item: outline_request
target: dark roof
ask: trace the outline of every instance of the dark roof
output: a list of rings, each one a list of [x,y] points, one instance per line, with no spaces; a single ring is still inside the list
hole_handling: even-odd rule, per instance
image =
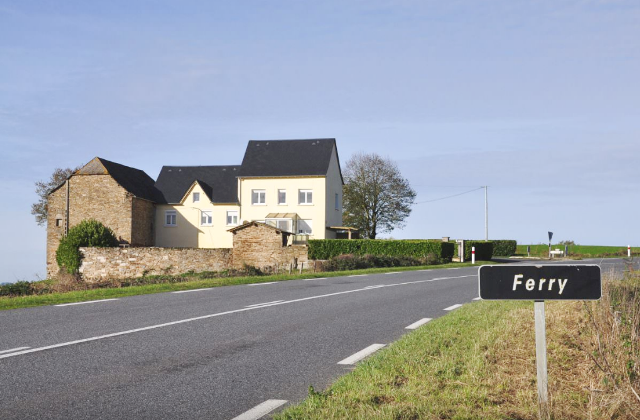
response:
[[[160,191],[163,198],[162,203],[179,203],[196,180],[199,183],[212,203],[238,203],[237,190],[237,178],[240,166],[234,165],[231,166],[163,166],[163,167],[154,186]]]
[[[143,171],[107,160],[99,157],[98,156],[72,174],[69,178],[73,176],[100,175],[109,175],[121,186],[127,191],[136,197],[155,202],[163,201],[160,192],[154,187],[155,181]],[[63,183],[48,193],[50,194],[62,187],[64,183]]]
[[[144,171],[123,165],[100,158],[95,158],[100,161],[107,171],[120,186],[137,197],[155,202],[162,200],[162,196],[154,185],[155,181],[148,175]],[[83,173],[82,169],[77,172]]]
[[[327,175],[333,149],[337,146],[334,138],[325,139],[291,140],[251,140],[248,144],[239,173],[239,177],[270,177],[293,176],[323,176]]]

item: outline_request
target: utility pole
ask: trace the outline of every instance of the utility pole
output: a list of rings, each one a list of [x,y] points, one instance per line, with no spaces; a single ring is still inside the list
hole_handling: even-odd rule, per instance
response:
[[[484,186],[485,192],[485,241],[488,241],[488,193],[487,195],[488,186]]]

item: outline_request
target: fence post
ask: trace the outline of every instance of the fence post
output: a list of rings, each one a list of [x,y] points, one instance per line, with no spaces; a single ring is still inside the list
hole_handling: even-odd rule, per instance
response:
[[[628,256],[630,259],[631,255],[631,247],[632,246],[628,245]]]

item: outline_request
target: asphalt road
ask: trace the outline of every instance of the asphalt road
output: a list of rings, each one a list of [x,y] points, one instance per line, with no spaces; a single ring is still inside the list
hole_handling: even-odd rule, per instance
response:
[[[443,316],[451,306],[471,303],[478,295],[477,268],[444,269],[213,288],[189,292],[148,295],[75,305],[41,307],[0,312],[0,418],[8,419],[233,419],[237,416],[253,417],[245,412],[269,400],[297,402],[306,396],[309,385],[321,390],[354,366],[337,363],[374,344],[389,344],[410,331],[406,327],[422,319]],[[602,264],[603,271],[623,268],[621,260],[604,260]],[[600,260],[584,260],[577,264],[599,264]]]

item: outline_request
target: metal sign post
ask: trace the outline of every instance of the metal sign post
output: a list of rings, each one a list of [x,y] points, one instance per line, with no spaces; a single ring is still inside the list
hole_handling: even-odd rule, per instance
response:
[[[485,300],[534,300],[535,331],[536,341],[537,382],[540,418],[547,419],[549,415],[547,362],[545,308],[545,300],[599,300],[602,295],[600,266],[594,265],[555,265],[541,266],[530,265],[516,266],[505,265],[501,266],[481,266],[478,273],[479,281],[479,296]]]

